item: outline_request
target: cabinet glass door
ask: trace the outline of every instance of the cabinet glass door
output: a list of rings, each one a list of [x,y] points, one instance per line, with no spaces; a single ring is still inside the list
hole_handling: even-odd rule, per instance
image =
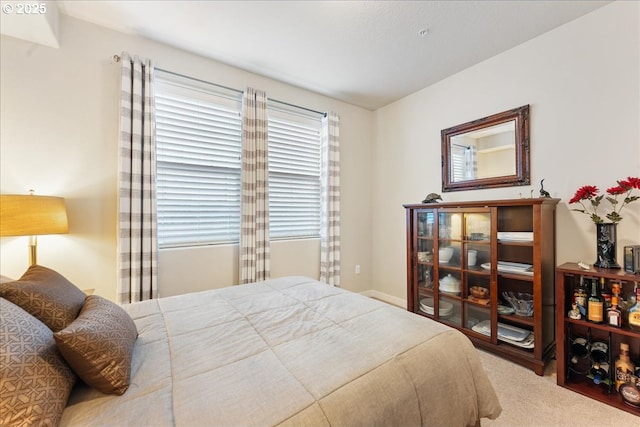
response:
[[[417,304],[415,310],[428,315],[434,317],[434,302],[433,298],[434,278],[434,252],[435,244],[434,240],[435,230],[435,212],[430,209],[416,211],[415,219],[417,230],[415,231],[416,239],[415,243],[416,255],[415,263],[418,294]]]
[[[464,327],[481,334],[489,340],[491,335],[492,327],[491,321],[492,299],[491,274],[491,213],[488,209],[475,212],[466,212],[464,216],[463,247],[463,293],[465,312],[465,320]]]
[[[438,217],[437,279],[438,299],[438,317],[440,321],[460,328],[463,324],[462,287],[463,278],[461,268],[463,260],[462,250],[463,220],[463,213],[458,210],[453,209],[439,212]]]

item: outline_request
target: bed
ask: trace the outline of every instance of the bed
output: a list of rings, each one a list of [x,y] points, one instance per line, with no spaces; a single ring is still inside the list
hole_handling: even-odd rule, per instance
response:
[[[482,417],[495,418],[502,412],[497,397],[480,363],[478,354],[468,339],[458,331],[388,304],[304,277],[286,277],[250,284],[135,303],[123,306],[135,325],[137,336],[132,347],[129,384],[122,395],[105,394],[77,380],[60,418],[60,426],[259,426],[478,426]]]

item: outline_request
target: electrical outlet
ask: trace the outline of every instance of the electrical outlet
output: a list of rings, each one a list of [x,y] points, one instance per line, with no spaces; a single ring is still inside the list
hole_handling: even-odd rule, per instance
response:
[[[360,265],[356,265],[355,268],[355,272],[356,274],[360,274],[361,270]]]

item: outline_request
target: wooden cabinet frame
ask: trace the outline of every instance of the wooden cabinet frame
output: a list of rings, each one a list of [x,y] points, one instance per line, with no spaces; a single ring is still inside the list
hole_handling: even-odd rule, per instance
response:
[[[406,210],[407,260],[407,310],[457,328],[467,335],[476,346],[518,363],[543,376],[545,366],[555,353],[555,207],[560,199],[537,198],[505,200],[453,202],[427,204],[404,204]],[[530,293],[533,297],[533,315],[529,317],[499,314],[497,308],[501,298],[501,292],[507,290]],[[533,333],[533,348],[524,348],[507,343],[497,337],[498,324],[521,328]],[[483,234],[480,242],[468,234],[466,220],[471,215],[484,215],[488,223]],[[489,288],[489,304],[482,306],[469,299],[469,289],[474,281],[480,281]],[[440,291],[438,280],[450,273],[454,274],[461,282],[461,292],[459,296],[452,296]],[[532,274],[527,275],[497,271],[498,260],[532,264]],[[440,218],[450,218],[446,215],[460,215],[460,225],[454,238],[441,236]],[[456,265],[445,265],[439,262],[438,253],[442,241],[454,247],[458,256]],[[466,265],[467,250],[471,247],[479,247],[483,250],[484,270]],[[497,232],[531,232],[533,237],[532,241],[520,242],[498,241]],[[434,224],[430,227],[431,237],[419,235],[419,215],[432,215]],[[440,301],[445,301],[454,306],[455,320],[440,315]],[[433,314],[428,314],[420,309],[420,299],[433,297]],[[490,326],[490,335],[484,335],[471,328],[479,321]],[[418,259],[418,252],[424,252],[426,247],[433,254],[428,262]],[[428,270],[434,281],[432,288],[426,287],[422,275]]]
[[[640,283],[640,276],[619,270],[595,268],[583,269],[579,267],[577,263],[566,263],[556,268],[556,278],[557,286],[556,291],[557,311],[556,315],[557,345],[557,384],[561,386],[607,404],[640,416],[640,409],[634,408],[624,403],[622,399],[615,389],[610,390],[605,386],[595,384],[583,375],[578,374],[569,370],[569,333],[574,329],[576,335],[581,336],[586,332],[599,340],[609,340],[609,368],[611,373],[615,360],[619,354],[619,342],[629,343],[631,360],[634,361],[640,359],[640,333],[630,330],[624,323],[622,328],[618,328],[605,324],[593,324],[582,319],[578,320],[570,319],[567,314],[572,302],[573,287],[579,282],[580,276],[592,279],[604,278],[606,282],[610,283],[614,282],[621,283],[625,295],[629,296],[635,282]]]

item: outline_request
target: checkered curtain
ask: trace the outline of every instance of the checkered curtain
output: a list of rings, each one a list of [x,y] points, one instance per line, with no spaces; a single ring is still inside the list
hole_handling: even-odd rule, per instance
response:
[[[322,127],[322,187],[321,244],[320,281],[335,286],[340,286],[340,158],[339,135],[339,116],[330,111],[323,120]]]
[[[149,60],[143,60],[137,57],[131,58],[128,53],[122,52],[121,61],[120,121],[118,185],[118,271],[117,302],[122,303],[129,303],[158,297],[157,282],[157,242],[155,176],[156,171],[155,158],[155,140],[153,86],[153,63]]]
[[[243,96],[242,165],[241,226],[239,264],[240,270],[240,283],[248,283],[268,279],[270,275],[269,205],[268,184],[268,136],[267,99],[265,93],[248,87]]]

